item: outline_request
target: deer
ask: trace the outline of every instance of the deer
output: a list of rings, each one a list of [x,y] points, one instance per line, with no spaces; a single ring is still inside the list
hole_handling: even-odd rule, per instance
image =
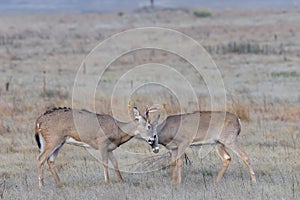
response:
[[[243,160],[247,167],[250,177],[251,183],[256,183],[255,174],[251,166],[249,158],[246,152],[239,145],[237,138],[241,131],[241,123],[239,118],[233,113],[222,111],[194,111],[196,112],[182,114],[170,115],[165,118],[162,123],[158,124],[159,114],[152,123],[153,128],[151,137],[156,137],[148,141],[149,144],[154,146],[158,143],[166,147],[171,153],[171,182],[175,183],[175,169],[177,166],[177,183],[181,183],[181,176],[182,158],[185,154],[184,152],[186,148],[190,146],[209,145],[214,145],[218,155],[222,161],[222,166],[215,180],[216,184],[220,181],[228,167],[231,160],[230,154],[226,151],[225,147],[232,150],[235,153]],[[195,130],[193,130],[187,125],[192,123],[198,125]],[[145,117],[149,122],[149,114]]]
[[[40,153],[37,159],[39,187],[41,188],[44,186],[43,167],[46,160],[51,173],[54,178],[57,187],[61,187],[62,185],[54,164],[60,150],[65,143],[99,150],[101,155],[104,169],[104,175],[105,183],[109,183],[108,166],[108,159],[112,163],[115,172],[119,180],[123,181],[118,165],[117,161],[113,154],[113,150],[131,139],[135,136],[140,139],[157,144],[153,136],[143,138],[142,135],[147,135],[146,132],[153,132],[152,127],[136,107],[133,108],[134,120],[129,122],[123,122],[119,121],[112,116],[107,114],[99,114],[88,111],[84,109],[80,110],[64,107],[59,107],[48,110],[43,114],[37,118],[35,125],[35,131],[34,136]],[[158,154],[159,147],[152,144],[153,152]],[[146,110],[147,114],[151,110]]]

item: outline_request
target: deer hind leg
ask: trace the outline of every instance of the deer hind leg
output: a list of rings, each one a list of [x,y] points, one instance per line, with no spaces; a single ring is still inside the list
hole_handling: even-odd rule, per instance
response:
[[[58,141],[55,146],[55,143],[51,143],[49,146],[50,142],[48,144],[46,141],[45,147],[44,149],[40,148],[41,153],[38,158],[38,170],[39,182],[39,186],[40,188],[44,186],[43,168],[44,163],[51,157],[56,150],[62,146],[62,143],[58,143]],[[51,171],[51,166],[50,169]],[[55,176],[54,177],[55,179]]]
[[[228,153],[225,149],[225,146],[223,144],[219,143],[216,146],[216,150],[219,157],[221,158],[222,162],[222,166],[220,170],[216,179],[216,183],[218,183],[220,181],[228,167],[230,163],[231,159],[230,155]]]
[[[45,150],[45,141],[42,135],[39,132],[37,139],[38,144],[40,144],[39,146],[39,150],[40,154],[38,158],[37,157],[38,162],[37,166],[38,170],[38,174],[39,186],[41,189],[44,185],[43,174],[43,164],[45,163],[41,162],[40,163],[41,157],[42,155]]]
[[[242,159],[246,165],[247,166],[250,177],[250,181],[253,183],[257,183],[256,182],[255,174],[251,166],[249,158],[246,152],[241,149],[241,147],[239,147],[239,145],[235,143],[236,144],[229,145],[228,147],[232,149],[238,156],[242,158]]]
[[[52,175],[54,177],[57,187],[61,187],[62,186],[61,183],[60,179],[56,171],[55,166],[54,164],[59,151],[61,149],[62,145],[60,147],[56,149],[53,153],[47,160],[48,165]]]
[[[123,181],[123,179],[119,170],[118,164],[116,159],[113,154],[113,152],[109,152],[108,155],[109,160],[111,161],[114,167],[115,172],[119,180]]]

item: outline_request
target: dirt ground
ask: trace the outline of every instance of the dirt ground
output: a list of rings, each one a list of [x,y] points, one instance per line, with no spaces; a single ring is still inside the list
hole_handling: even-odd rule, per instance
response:
[[[0,15],[0,22],[0,199],[193,199],[298,199],[300,195],[300,142],[300,95],[299,91],[300,71],[300,10],[242,10],[211,11],[210,17],[196,17],[192,11],[168,11],[100,14],[48,14]],[[103,168],[100,162],[82,148],[65,145],[57,159],[56,166],[64,184],[62,188],[57,189],[47,166],[45,166],[46,187],[40,191],[38,187],[36,160],[38,153],[38,149],[33,138],[35,119],[49,107],[60,106],[83,108],[116,115],[123,121],[128,121],[128,105],[138,105],[143,111],[147,105],[155,103],[164,105],[162,118],[169,114],[192,111],[199,108],[203,110],[211,109],[211,94],[220,94],[226,90],[226,101],[217,98],[214,110],[227,110],[235,113],[242,119],[242,131],[239,137],[241,145],[249,155],[257,178],[257,184],[251,186],[245,164],[231,151],[232,161],[221,182],[215,185],[214,180],[221,166],[221,161],[211,146],[195,149],[187,149],[187,154],[191,161],[191,165],[185,164],[183,168],[183,179],[180,185],[170,183],[170,169],[169,165],[151,170],[151,161],[156,162],[146,144],[134,139],[115,150],[125,180],[123,184],[117,180],[113,170],[110,170],[112,184],[106,185],[104,181]],[[170,42],[167,35],[133,35],[127,40],[123,40],[122,45],[141,45],[145,38],[154,43],[163,38],[159,45],[175,48],[180,44],[178,51],[203,61],[199,69],[207,70],[210,80],[215,80],[216,84],[209,85],[204,74],[195,70],[187,60],[177,54],[158,49],[140,49],[120,55],[107,66],[106,60],[120,51],[120,43],[112,41],[104,48],[89,54],[98,44],[123,31],[143,27],[161,27],[175,30],[188,36],[203,46],[208,54],[189,52],[183,36],[177,41]],[[136,152],[145,155],[137,164],[145,169],[135,173],[131,170],[138,156],[125,156],[127,152]],[[209,73],[210,59],[216,64],[219,74]],[[196,93],[197,104],[184,96],[190,95],[189,90]],[[162,147],[161,155],[167,164],[169,159],[166,148]],[[223,90],[218,87],[220,81],[224,83]],[[206,152],[205,156],[200,156],[199,152]]]

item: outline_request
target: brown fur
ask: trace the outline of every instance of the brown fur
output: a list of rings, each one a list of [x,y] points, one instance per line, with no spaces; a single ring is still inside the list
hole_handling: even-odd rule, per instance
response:
[[[237,138],[240,132],[241,128],[239,120],[237,116],[229,112],[207,111],[196,111],[196,112],[178,115],[173,115],[169,116],[160,124],[154,127],[154,131],[156,131],[158,135],[158,143],[163,145],[167,148],[171,150],[172,160],[171,167],[172,165],[172,181],[174,181],[175,175],[175,167],[177,166],[178,173],[177,180],[180,184],[181,180],[181,161],[186,148],[191,145],[216,144],[216,149],[218,154],[222,160],[223,164],[216,179],[216,182],[220,181],[229,165],[231,158],[225,148],[226,147],[234,151],[237,155],[241,157],[247,166],[250,175],[250,179],[253,183],[256,182],[254,173],[251,167],[249,159],[246,153],[243,151],[238,143]],[[194,127],[190,127],[191,124],[196,126]]]
[[[105,182],[109,183],[108,170],[108,159],[111,161],[119,179],[123,180],[119,170],[117,162],[113,155],[112,151],[122,144],[131,139],[136,131],[143,133],[148,131],[149,124],[144,119],[138,112],[137,120],[127,123],[121,122],[106,114],[98,114],[90,112],[86,110],[79,110],[63,107],[56,108],[53,108],[48,110],[36,120],[35,131],[35,137],[41,153],[38,158],[38,164],[39,184],[41,188],[44,184],[43,179],[43,172],[42,167],[46,160],[58,187],[61,183],[54,166],[55,159],[60,149],[67,140],[69,138],[75,139],[78,142],[83,142],[91,147],[100,151],[104,167]],[[44,149],[42,143],[44,142]]]

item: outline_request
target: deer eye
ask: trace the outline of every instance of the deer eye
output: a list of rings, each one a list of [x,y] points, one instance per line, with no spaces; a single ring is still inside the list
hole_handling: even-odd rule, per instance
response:
[[[151,128],[151,126],[149,125],[147,125],[147,129],[150,130]]]

